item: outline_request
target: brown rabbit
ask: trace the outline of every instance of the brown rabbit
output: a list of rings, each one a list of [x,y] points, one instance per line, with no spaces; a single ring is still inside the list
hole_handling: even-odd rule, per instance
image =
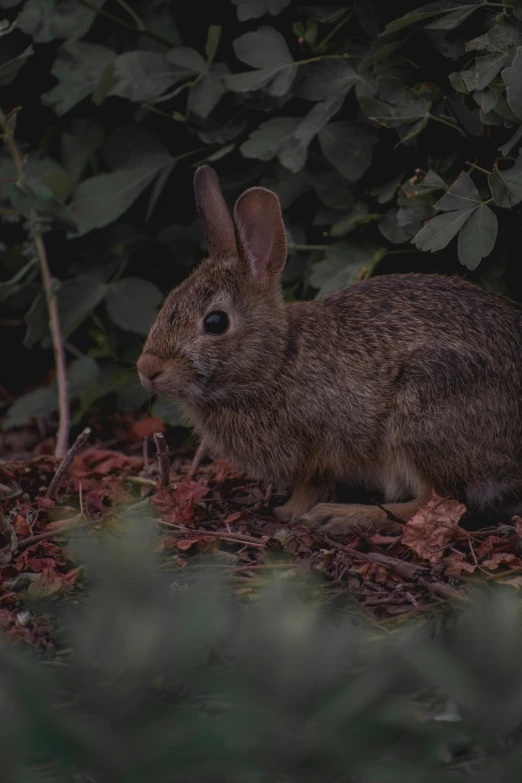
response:
[[[517,500],[522,491],[522,311],[507,300],[456,278],[428,275],[397,275],[377,277],[351,286],[320,301],[284,303],[279,279],[286,260],[285,231],[277,195],[261,187],[249,189],[236,201],[233,224],[214,171],[205,165],[195,173],[195,195],[207,236],[209,256],[167,299],[150,332],[137,368],[146,389],[181,402],[204,441],[216,453],[230,458],[252,475],[268,480],[286,480],[294,486],[290,500],[275,512],[280,518],[341,534],[356,525],[400,530],[397,520],[407,520],[429,499],[433,488],[442,496],[461,494],[471,508],[495,507]],[[332,503],[337,485],[358,485],[381,493],[388,506]]]

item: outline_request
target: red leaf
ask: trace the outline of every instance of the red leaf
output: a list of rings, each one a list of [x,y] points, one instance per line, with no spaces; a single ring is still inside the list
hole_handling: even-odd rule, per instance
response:
[[[155,432],[165,433],[166,428],[162,420],[157,417],[151,416],[135,422],[131,430],[131,435],[135,437],[136,440],[141,440],[145,438],[152,437]]]
[[[205,497],[208,493],[208,488],[200,483],[186,478],[178,486],[176,490],[172,493],[172,497],[176,504],[181,508],[189,504],[189,503],[197,501]]]
[[[522,562],[519,557],[512,553],[502,552],[492,554],[492,557],[480,563],[483,567],[494,571],[500,564],[510,564],[516,567],[522,567]]]
[[[445,547],[457,538],[459,521],[466,512],[466,506],[454,500],[443,500],[434,494],[429,502],[415,514],[413,518],[405,524],[402,539],[402,544],[409,548],[422,558],[428,560],[432,565],[443,559]]]
[[[28,537],[32,535],[32,531],[30,526],[26,519],[20,514],[16,514],[16,515],[13,521],[13,526],[18,538],[21,539]]]
[[[446,565],[445,572],[447,576],[458,577],[464,571],[468,573],[473,573],[476,569],[477,566],[468,562],[465,558],[464,553],[458,552],[453,552],[444,559]]]

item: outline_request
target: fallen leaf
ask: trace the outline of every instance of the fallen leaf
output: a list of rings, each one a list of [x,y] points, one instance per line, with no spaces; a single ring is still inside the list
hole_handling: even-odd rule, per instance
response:
[[[466,507],[462,504],[455,500],[444,500],[434,494],[429,502],[416,513],[412,519],[405,524],[402,537],[402,544],[430,563],[435,564],[442,560],[444,556],[444,548],[457,538],[458,526],[460,520],[466,512]]]
[[[32,581],[28,589],[28,594],[33,597],[51,596],[72,590],[73,586],[67,582],[50,567],[41,572],[37,578]]]
[[[165,433],[166,429],[165,425],[161,419],[153,416],[149,416],[134,423],[133,427],[131,429],[131,435],[137,440],[141,440],[153,436],[155,432]]]
[[[493,554],[491,558],[484,560],[481,564],[485,569],[494,570],[501,564],[510,564],[516,567],[522,567],[522,561],[515,554],[506,552],[499,552],[494,554]]]
[[[239,511],[232,513],[225,517],[225,523],[226,523],[230,524],[239,520],[242,516],[243,512]]]
[[[26,518],[20,514],[16,514],[12,522],[12,524],[16,532],[17,536],[19,540],[31,536],[33,533],[31,527],[28,522]]]
[[[477,566],[468,562],[465,558],[464,553],[458,552],[453,552],[444,558],[445,566],[445,573],[447,576],[456,577],[460,576],[462,572],[473,573],[476,569]]]
[[[522,589],[522,574],[518,574],[511,577],[507,573],[505,579],[498,580],[498,582],[504,585],[508,585],[516,588],[517,589]]]

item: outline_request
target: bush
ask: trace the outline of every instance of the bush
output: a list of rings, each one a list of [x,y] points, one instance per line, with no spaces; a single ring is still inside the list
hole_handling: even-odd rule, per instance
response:
[[[79,401],[78,416],[103,399],[122,408],[139,406],[144,399],[136,381],[134,362],[164,294],[184,277],[205,252],[190,190],[194,168],[204,162],[215,165],[230,205],[244,188],[259,183],[274,189],[281,199],[288,230],[289,257],[284,277],[287,298],[321,296],[370,275],[401,271],[461,273],[489,288],[522,298],[518,269],[519,204],[522,199],[522,169],[517,151],[522,135],[522,9],[519,0],[443,0],[420,7],[414,2],[383,3],[376,0],[333,6],[303,6],[289,0],[234,0],[210,5],[159,0],[125,3],[113,0],[0,0],[4,15],[0,53],[1,106],[26,158],[22,182],[6,145],[0,154],[0,214],[3,220],[0,295],[3,310],[1,371],[11,395],[41,383],[52,364],[45,300],[34,249],[34,228],[44,232],[70,363],[70,396]],[[8,413],[4,428],[22,425],[32,415],[47,415],[56,408],[56,391],[47,385],[17,400]],[[178,413],[159,404],[152,410],[177,425]],[[9,371],[15,361],[23,368],[14,379]]]
[[[191,568],[168,577],[153,557],[147,523],[131,513],[124,520],[127,536],[83,543],[91,590],[77,604],[54,604],[48,608],[61,614],[61,649],[55,660],[43,660],[16,647],[1,646],[0,689],[2,781],[117,783],[272,781],[379,783],[427,780],[440,782],[458,779],[518,781],[522,768],[520,729],[522,718],[522,641],[520,604],[513,590],[486,592],[475,597],[441,630],[426,624],[386,635],[346,613],[319,605],[319,584],[267,579],[253,601],[243,605],[210,565],[193,573]]]

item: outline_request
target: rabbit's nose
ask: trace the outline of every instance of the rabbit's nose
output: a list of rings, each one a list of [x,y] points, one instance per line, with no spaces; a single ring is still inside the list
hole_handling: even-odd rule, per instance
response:
[[[141,382],[147,388],[148,384],[150,384],[161,374],[164,362],[156,356],[149,354],[143,354],[139,359],[137,363],[137,367]]]

